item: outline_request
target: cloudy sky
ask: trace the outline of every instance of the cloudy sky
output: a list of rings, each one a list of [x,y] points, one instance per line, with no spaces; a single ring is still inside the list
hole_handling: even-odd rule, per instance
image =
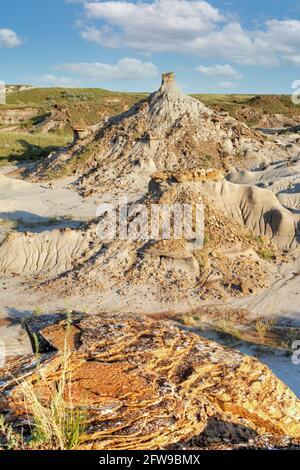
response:
[[[160,81],[160,74],[165,71],[175,71],[180,84],[186,92],[221,93],[291,93],[293,81],[300,80],[300,1],[292,0],[212,1],[186,0],[125,0],[121,1],[63,0],[9,0],[1,3],[0,20],[0,79],[8,83],[30,83],[41,86],[88,86],[131,91],[146,91],[155,89]]]

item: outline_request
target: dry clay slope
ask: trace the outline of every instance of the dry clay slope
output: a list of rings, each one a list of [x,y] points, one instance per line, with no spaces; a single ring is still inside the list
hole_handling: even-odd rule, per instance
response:
[[[156,171],[205,167],[226,168],[234,162],[250,168],[260,163],[282,158],[283,150],[274,143],[268,142],[266,138],[233,118],[216,113],[197,100],[182,93],[176,84],[174,74],[163,74],[162,84],[159,90],[121,115],[110,118],[99,130],[62,152],[52,155],[27,175],[32,178],[51,178],[73,173],[79,176],[77,187],[86,195],[96,192],[103,193],[116,188],[146,191],[149,175]]]
[[[10,233],[2,243],[0,247],[0,272],[5,273],[28,275],[44,273],[51,275],[66,271],[72,268],[79,260],[83,262],[86,258],[85,253],[89,248],[92,241],[93,237],[86,225],[83,229],[76,229],[66,228],[51,230],[36,234],[28,232],[24,233]]]
[[[256,185],[257,186],[267,188],[275,194],[282,205],[297,212],[300,208],[300,152],[298,155],[288,162],[279,162],[267,166],[259,171],[252,171],[246,170],[238,171],[235,169],[228,174],[227,179],[233,183],[240,184]]]
[[[250,195],[259,205],[265,198],[258,188],[237,186],[227,182],[218,171],[193,170],[185,172],[158,173],[153,177],[147,197],[142,200],[150,212],[152,205],[196,204],[201,203],[205,205],[205,235],[206,239],[204,248],[191,251],[185,240],[146,241],[142,240],[101,240],[97,235],[97,220],[84,224],[78,229],[67,229],[38,233],[14,234],[7,237],[0,247],[0,272],[5,275],[39,275],[39,279],[49,279],[43,289],[50,289],[58,295],[66,296],[74,291],[82,295],[116,289],[128,294],[130,288],[140,291],[146,288],[146,294],[154,292],[155,300],[173,299],[175,302],[185,295],[200,296],[204,299],[228,296],[237,296],[253,292],[257,287],[265,288],[277,265],[264,260],[264,252],[277,254],[275,250],[266,239],[257,240],[243,224],[255,220],[245,216],[250,213],[258,214],[257,227],[262,227],[264,234],[271,235],[271,227],[267,231],[260,220],[261,210],[253,209]],[[273,193],[269,208],[275,211],[280,205]],[[278,225],[279,233],[274,242],[282,240],[282,230],[286,230],[286,224]],[[290,233],[291,238],[290,243],[295,239],[295,231]],[[135,224],[138,214],[128,224]],[[224,214],[224,200],[228,214]],[[110,215],[104,215],[102,219],[108,219]]]
[[[203,203],[205,207],[206,251],[201,251],[200,256],[196,255],[184,246],[183,241],[166,241],[163,248],[153,248],[153,243],[137,242],[129,240],[101,240],[97,235],[97,220],[84,224],[78,229],[62,229],[39,233],[12,233],[0,244],[0,273],[5,274],[32,275],[37,274],[52,277],[65,272],[75,270],[67,275],[79,286],[85,287],[85,281],[94,271],[94,276],[97,280],[102,279],[105,271],[108,279],[117,279],[126,273],[132,275],[133,266],[139,266],[135,276],[141,278],[141,267],[151,260],[150,266],[145,271],[145,283],[150,274],[157,280],[161,272],[165,273],[169,270],[177,272],[188,273],[194,280],[202,276],[198,264],[206,266],[207,262],[206,258],[208,248],[226,251],[229,244],[232,250],[235,244],[242,246],[243,250],[252,248],[259,253],[263,247],[268,249],[268,238],[279,251],[290,251],[299,249],[299,231],[300,217],[282,206],[272,191],[253,186],[232,184],[225,179],[219,171],[206,170],[183,171],[158,173],[154,175],[147,196],[141,202],[145,203],[150,211],[151,204],[162,204],[173,205],[179,203],[189,204]],[[251,233],[265,238],[264,242],[257,242]],[[241,279],[246,275],[238,269],[237,274]],[[219,224],[223,235],[218,237]]]
[[[300,239],[300,214],[294,214],[282,205],[274,193],[268,189],[264,189],[249,185],[244,185],[234,184],[224,179],[217,182],[205,182],[202,187],[202,191],[213,200],[217,207],[223,211],[230,217],[248,227],[256,236],[265,236],[273,242],[280,250],[287,251],[299,249]]]

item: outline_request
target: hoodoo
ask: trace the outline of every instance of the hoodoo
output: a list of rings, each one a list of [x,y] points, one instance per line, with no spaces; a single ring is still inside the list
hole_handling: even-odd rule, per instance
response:
[[[158,171],[199,168],[227,168],[236,163],[249,168],[261,162],[267,162],[279,157],[283,151],[275,144],[265,141],[263,136],[228,116],[221,115],[210,109],[197,99],[182,93],[175,80],[175,73],[163,73],[161,87],[157,91],[122,114],[112,117],[98,127],[97,130],[68,148],[63,152],[53,154],[31,171],[29,177],[39,179],[70,175],[78,175],[77,188],[85,195],[106,193],[117,189],[145,193],[152,173]]]
[[[60,20],[63,31],[52,29],[54,49],[59,33],[72,48],[71,61],[61,63],[55,73],[37,77],[35,87],[0,84],[0,190],[0,450],[68,450],[103,451],[97,463],[132,468],[137,461],[146,464],[202,464],[203,450],[300,450],[300,142],[300,109],[297,105],[298,90],[291,96],[279,94],[297,61],[297,43],[300,39],[300,21],[286,11],[256,29],[244,11],[227,11],[209,0],[77,1],[83,7],[81,34],[86,43],[101,42],[102,58],[110,57],[109,49],[153,52],[153,57],[121,57],[103,62],[81,62],[74,49],[75,40]],[[272,84],[274,95],[249,95],[257,85],[241,65],[263,66],[275,62],[281,79]],[[22,46],[21,30],[0,29],[0,49],[21,46],[16,58],[30,49]],[[47,73],[47,63],[36,64],[36,56],[22,61]],[[203,58],[216,57],[193,66],[192,54],[197,50]],[[259,87],[266,90],[269,82],[262,71],[259,76]],[[194,95],[181,88],[181,80],[189,87],[198,82]],[[166,65],[161,76],[156,74],[164,56]],[[6,79],[15,80],[10,70],[5,68]],[[140,460],[129,451],[144,451]],[[53,54],[48,33],[49,61]],[[241,45],[233,45],[236,36],[242,38]],[[181,63],[187,66],[176,78]],[[121,91],[109,90],[115,82]],[[231,19],[243,15],[240,24]],[[137,83],[143,92],[132,91]],[[293,37],[284,32],[293,28]]]

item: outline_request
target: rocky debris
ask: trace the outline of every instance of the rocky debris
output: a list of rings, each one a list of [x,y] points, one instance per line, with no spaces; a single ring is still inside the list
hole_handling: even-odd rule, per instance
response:
[[[184,171],[180,170],[167,172],[157,172],[152,175],[152,180],[155,184],[155,182],[161,183],[162,181],[166,181],[171,184],[172,182],[177,183],[183,183],[191,181],[195,182],[214,181],[218,181],[224,178],[223,173],[219,170],[212,169],[192,168],[194,169]]]
[[[38,398],[45,404],[50,400],[67,359],[66,389],[64,399],[70,408],[79,410],[85,417],[86,429],[81,438],[80,449],[117,450],[183,448],[204,448],[214,446],[227,448],[243,446],[256,447],[268,442],[269,447],[285,442],[286,446],[299,444],[300,434],[300,404],[294,394],[263,365],[255,359],[231,350],[193,334],[184,332],[168,323],[158,322],[136,314],[125,314],[118,313],[86,316],[76,315],[71,324],[62,316],[43,318],[29,322],[27,326],[29,333],[38,333],[42,342],[38,366],[35,355],[10,360],[0,372],[0,410],[19,432],[23,432],[25,440],[30,430],[26,421],[34,421],[34,415],[24,393],[24,385],[31,387]],[[67,337],[69,349],[60,350]]]
[[[61,105],[55,104],[49,116],[47,116],[40,124],[39,122],[38,126],[44,134],[45,133],[51,132],[59,130],[66,130],[67,128],[71,128],[71,119],[69,113],[68,107]]]
[[[97,132],[74,144],[63,153],[52,155],[27,174],[31,178],[36,179],[57,177],[72,174],[79,176],[77,187],[84,195],[108,192],[116,189],[146,192],[151,174],[156,171],[168,171],[190,169],[196,167],[226,169],[234,163],[249,168],[263,162],[268,162],[278,158],[280,148],[274,143],[266,141],[262,134],[254,131],[245,125],[230,117],[219,114],[208,108],[198,100],[183,94],[176,85],[174,74],[164,74],[160,89],[124,113],[106,120]]]
[[[30,120],[31,119],[37,116],[40,112],[39,108],[23,107],[22,108],[10,109],[6,109],[0,110],[0,124],[11,125],[18,124],[24,121]]]
[[[49,290],[60,296],[66,296],[72,293],[82,295],[116,289],[123,297],[130,296],[131,289],[135,289],[148,299],[153,295],[156,301],[179,302],[191,297],[195,301],[213,299],[223,300],[229,296],[235,297],[254,292],[268,285],[276,270],[277,250],[267,239],[252,236],[248,229],[226,216],[207,198],[202,190],[203,181],[216,183],[224,178],[217,172],[213,170],[180,172],[154,175],[148,196],[141,201],[148,212],[150,227],[152,223],[152,207],[175,206],[179,204],[190,204],[192,210],[199,204],[204,204],[205,231],[204,245],[192,249],[186,238],[173,238],[166,240],[154,239],[146,240],[142,237],[123,240],[103,240],[97,237],[97,225],[100,221],[105,224],[109,222],[109,214],[104,214],[101,218],[82,228],[74,234],[67,232],[61,239],[62,250],[57,252],[55,244],[49,260],[55,259],[59,268],[71,259],[72,253],[67,249],[69,237],[77,240],[86,232],[86,239],[82,239],[82,247],[78,247],[76,253],[84,253],[81,259],[74,259],[70,268],[58,276],[53,271],[47,272],[46,267],[42,264],[39,272],[44,274],[45,283],[38,285],[39,292],[44,292],[49,294]],[[0,259],[6,260],[7,251],[21,252],[15,259],[24,259],[24,253],[28,254],[27,266],[34,266],[31,274],[35,274],[35,264],[31,261],[34,253],[31,243],[41,246],[42,236],[33,234],[20,249],[20,236],[13,246],[8,247],[9,241],[0,248]],[[135,216],[127,221],[130,234],[139,224],[140,212],[135,212]],[[6,273],[16,270],[13,264],[6,264]],[[41,262],[45,259],[40,256]]]
[[[243,186],[235,186],[231,189],[219,170],[195,170],[179,171],[154,174],[147,196],[140,201],[148,212],[148,227],[152,225],[153,205],[159,208],[166,206],[175,207],[179,204],[189,204],[193,211],[199,204],[204,205],[204,223],[205,229],[204,246],[193,248],[185,238],[172,237],[168,240],[151,239],[147,241],[142,237],[119,240],[101,240],[97,233],[98,223],[109,223],[109,214],[105,214],[98,219],[75,229],[63,229],[40,233],[15,233],[8,236],[0,246],[0,272],[12,275],[40,276],[38,289],[44,291],[50,289],[58,295],[68,295],[72,292],[85,294],[89,292],[102,292],[108,289],[117,289],[124,296],[129,288],[146,288],[147,292],[154,292],[156,300],[180,301],[188,295],[198,300],[221,299],[249,294],[267,286],[276,269],[276,248],[265,238],[254,237],[241,223],[245,224],[254,219],[246,218],[255,199],[249,196],[249,209],[245,204],[247,194],[238,193],[234,197],[236,190],[248,190]],[[132,233],[139,225],[139,210],[128,222],[128,233]],[[261,226],[262,221],[255,221],[252,227]],[[263,217],[264,213],[260,211],[258,215]],[[224,214],[224,208],[228,212],[228,216]],[[230,201],[224,198],[232,196]],[[41,280],[46,281],[40,286]],[[205,195],[210,193],[210,199]]]
[[[158,173],[151,176],[157,192],[164,191],[167,185],[174,188],[176,183],[183,184],[192,191],[198,192],[211,201],[214,205],[228,217],[233,219],[249,229],[255,236],[265,237],[281,250],[288,251],[299,247],[299,229],[300,218],[298,214],[294,214],[285,208],[278,200],[285,192],[280,192],[277,199],[271,190],[257,187],[252,186],[255,181],[260,182],[272,177],[278,182],[277,190],[284,189],[280,184],[279,176],[283,178],[290,176],[294,184],[297,180],[298,174],[295,167],[300,164],[297,160],[294,165],[281,163],[270,166],[269,170],[251,172],[246,170],[238,172],[234,169],[225,179],[221,171],[211,170],[201,170],[195,169],[187,171],[181,171]],[[297,197],[296,190],[285,191],[292,196]],[[176,187],[181,188],[180,184]]]

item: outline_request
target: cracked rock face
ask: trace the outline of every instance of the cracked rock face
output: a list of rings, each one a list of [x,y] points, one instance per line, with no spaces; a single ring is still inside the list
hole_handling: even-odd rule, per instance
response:
[[[256,440],[258,446],[267,437],[268,445],[280,441],[299,443],[300,436],[300,404],[294,394],[263,365],[256,360],[190,333],[184,332],[174,326],[152,320],[142,316],[129,314],[104,314],[95,316],[75,316],[68,337],[70,352],[68,375],[71,385],[71,396],[69,387],[64,400],[83,411],[87,421],[87,428],[79,447],[83,449],[160,449],[186,444],[206,447],[212,442],[221,444],[249,445],[250,440]],[[32,321],[26,326],[30,334],[39,333],[42,346],[47,353],[42,354],[40,367],[43,381],[37,381],[35,356],[11,360],[0,373],[2,379],[0,385],[1,407],[15,424],[20,423],[29,404],[24,402],[22,383],[30,383],[46,404],[50,393],[59,378],[63,359],[61,350],[66,333],[66,321],[61,315]]]

